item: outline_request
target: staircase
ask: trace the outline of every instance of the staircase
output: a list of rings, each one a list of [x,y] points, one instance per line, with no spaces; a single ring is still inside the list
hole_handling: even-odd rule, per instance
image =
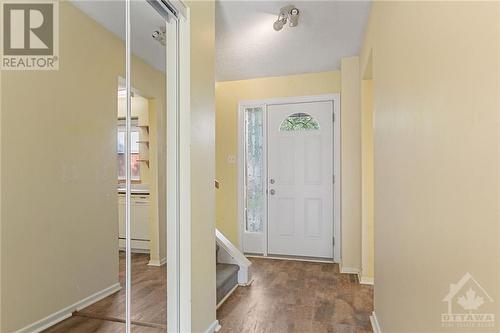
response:
[[[246,286],[251,283],[250,274],[250,269],[251,263],[221,232],[216,229],[216,273],[217,307],[221,306],[224,302],[239,285]]]
[[[239,266],[234,264],[219,263],[217,258],[216,270],[217,304],[221,304],[221,302],[225,297],[230,295],[234,289],[238,286],[238,276]],[[216,257],[218,257],[218,252],[220,251],[220,247],[217,244]]]

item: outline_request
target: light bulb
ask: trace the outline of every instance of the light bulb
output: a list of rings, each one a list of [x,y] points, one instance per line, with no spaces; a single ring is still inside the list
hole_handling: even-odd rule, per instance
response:
[[[285,23],[281,20],[278,20],[274,22],[273,27],[275,31],[279,31],[283,28],[284,24]]]

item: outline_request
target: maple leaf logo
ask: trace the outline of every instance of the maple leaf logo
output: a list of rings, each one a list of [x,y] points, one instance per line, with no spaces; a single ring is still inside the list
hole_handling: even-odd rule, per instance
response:
[[[462,306],[465,310],[470,310],[468,311],[477,310],[484,302],[484,301],[483,297],[478,296],[475,291],[470,288],[469,288],[465,295],[466,296],[460,296],[457,301],[458,304]]]

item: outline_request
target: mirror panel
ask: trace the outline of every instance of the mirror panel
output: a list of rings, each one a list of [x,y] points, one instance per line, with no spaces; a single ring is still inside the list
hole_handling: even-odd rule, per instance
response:
[[[132,117],[138,137],[137,145],[138,151],[137,165],[139,178],[133,179],[131,198],[131,236],[132,242],[131,271],[131,318],[133,322],[132,331],[143,332],[147,326],[166,332],[166,217],[166,111],[166,21],[147,1],[131,1],[131,81],[133,94],[131,108]]]
[[[81,332],[126,332],[127,298],[131,299],[130,316],[132,332],[166,332],[166,274],[166,21],[146,0],[130,1],[131,45],[131,117],[127,118],[126,59],[126,4],[125,0],[93,1],[55,1],[51,6],[35,8],[51,25],[31,43],[48,47],[56,67],[43,69],[1,70],[2,119],[0,124],[3,141],[10,143],[2,146],[1,181],[3,191],[10,194],[2,197],[2,287],[2,319],[0,331],[9,332],[39,330],[52,333]],[[130,210],[131,265],[127,267],[126,214]],[[126,165],[130,165],[130,206],[127,199]],[[127,269],[131,270],[131,279],[127,281]],[[130,134],[127,130],[127,119],[131,123]],[[127,283],[131,284],[131,292],[127,294]]]

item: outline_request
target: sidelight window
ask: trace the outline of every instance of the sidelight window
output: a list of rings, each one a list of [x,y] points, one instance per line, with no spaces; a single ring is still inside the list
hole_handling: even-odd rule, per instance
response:
[[[255,107],[245,109],[245,154],[246,158],[245,169],[246,189],[245,193],[246,207],[246,232],[263,232],[264,206],[264,184],[263,145],[263,111],[262,107]]]

